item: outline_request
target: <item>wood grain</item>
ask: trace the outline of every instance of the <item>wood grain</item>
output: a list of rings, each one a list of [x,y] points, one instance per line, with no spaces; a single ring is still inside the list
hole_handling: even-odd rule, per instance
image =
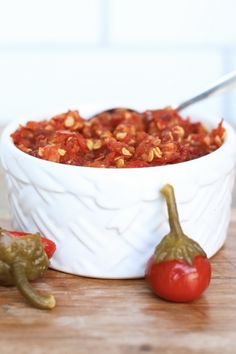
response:
[[[151,353],[183,354],[188,353],[236,353],[236,343],[235,338],[236,322],[236,210],[233,209],[228,238],[225,247],[212,259],[213,275],[211,286],[199,300],[189,304],[176,304],[164,302],[152,295],[143,280],[98,280],[79,277],[50,270],[43,279],[35,282],[35,287],[40,290],[53,293],[57,300],[57,307],[51,311],[43,311],[32,308],[24,301],[16,289],[0,287],[0,354],[39,354],[43,353],[60,354],[86,354]],[[0,171],[0,189],[1,193],[0,208],[0,225],[9,227],[9,217],[4,182]]]

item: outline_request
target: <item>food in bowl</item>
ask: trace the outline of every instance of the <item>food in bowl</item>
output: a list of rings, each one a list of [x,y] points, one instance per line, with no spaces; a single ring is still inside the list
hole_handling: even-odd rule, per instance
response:
[[[37,122],[31,121],[20,127],[12,134],[13,141],[19,149],[31,155],[45,160],[72,165],[95,167],[106,167],[127,168],[157,166],[188,161],[208,154],[219,148],[223,143],[225,131],[221,121],[215,129],[208,130],[201,122],[192,122],[188,119],[184,119],[174,110],[169,108],[138,113],[124,109],[118,109],[111,112],[106,112],[99,114],[88,120],[82,118],[78,111],[71,111],[56,116],[51,119]]]

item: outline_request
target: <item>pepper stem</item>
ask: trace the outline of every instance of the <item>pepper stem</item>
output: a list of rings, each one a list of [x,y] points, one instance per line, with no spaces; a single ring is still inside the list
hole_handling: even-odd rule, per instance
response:
[[[168,211],[169,220],[170,228],[175,237],[178,238],[182,235],[183,235],[183,232],[179,221],[179,217],[175,198],[174,189],[171,184],[166,184],[161,190],[161,191],[164,196],[166,200]]]
[[[55,307],[56,303],[55,298],[51,295],[47,295],[45,296],[41,295],[35,291],[28,281],[25,271],[24,267],[20,262],[16,262],[12,264],[12,273],[17,287],[23,296],[32,304],[37,307],[41,309],[51,309]]]

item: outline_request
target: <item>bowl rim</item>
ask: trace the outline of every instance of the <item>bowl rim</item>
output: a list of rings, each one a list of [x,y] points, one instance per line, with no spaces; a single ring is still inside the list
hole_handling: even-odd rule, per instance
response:
[[[222,145],[216,150],[208,154],[195,159],[177,163],[158,166],[143,167],[123,168],[114,168],[116,167],[107,168],[84,166],[72,165],[59,163],[38,158],[28,154],[19,149],[14,143],[11,137],[11,135],[17,128],[20,124],[24,124],[29,120],[24,120],[19,121],[14,121],[8,124],[4,129],[1,135],[0,145],[1,159],[4,151],[6,151],[6,147],[13,155],[22,159],[28,160],[28,162],[33,162],[38,164],[39,166],[53,168],[60,170],[64,169],[69,171],[80,171],[78,170],[94,173],[103,173],[105,170],[107,174],[119,173],[117,174],[132,173],[137,173],[137,171],[143,173],[147,173],[145,171],[149,171],[148,173],[158,170],[162,171],[166,170],[170,170],[185,166],[191,167],[194,163],[194,165],[209,161],[213,158],[217,158],[224,155],[225,151],[232,151],[234,155],[236,161],[236,134],[232,126],[227,122],[223,119],[223,126],[226,131],[225,139]],[[195,117],[189,118],[193,121],[199,121],[205,124],[211,125],[216,123],[215,120],[207,118],[196,119]],[[234,144],[234,153],[232,147]],[[36,121],[41,119],[33,119]]]

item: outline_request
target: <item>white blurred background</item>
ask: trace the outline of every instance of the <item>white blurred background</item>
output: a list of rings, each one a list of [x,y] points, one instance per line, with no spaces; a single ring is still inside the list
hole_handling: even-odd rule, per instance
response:
[[[177,103],[202,89],[223,74],[236,68],[236,0],[80,0],[0,0],[0,124],[23,117],[30,119],[69,109],[78,108],[90,105],[125,105],[140,109],[160,107]],[[191,108],[187,113],[202,116],[213,116],[217,119],[223,117],[236,125],[236,93],[231,92],[206,101]]]

